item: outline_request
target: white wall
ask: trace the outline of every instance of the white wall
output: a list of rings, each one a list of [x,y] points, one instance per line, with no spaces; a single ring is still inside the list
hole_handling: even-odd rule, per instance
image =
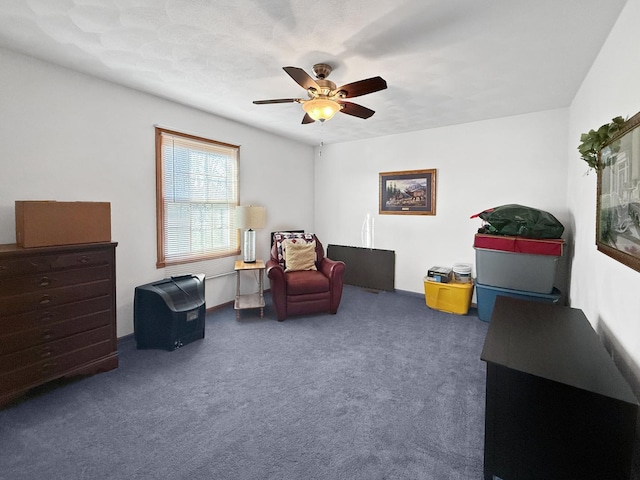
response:
[[[291,198],[309,198],[313,189],[313,148],[196,110],[0,49],[0,90],[2,94],[0,135],[2,184],[0,191],[0,243],[15,243],[14,200],[101,201],[112,202],[112,239],[117,242],[117,276],[118,336],[133,333],[133,294],[135,286],[163,278],[168,272],[156,269],[155,178],[154,123],[240,146],[241,203],[266,206],[267,226],[257,234],[257,255],[265,259],[268,254],[271,230],[292,227],[313,229],[313,202],[291,201]],[[235,276],[227,275],[207,282],[207,307],[231,301],[235,294]],[[282,174],[289,171],[297,179],[282,188]],[[184,269],[196,273],[199,266],[189,265]],[[232,259],[222,270],[233,271]]]
[[[448,266],[460,262],[475,264],[475,252],[472,246],[474,234],[481,225],[481,220],[469,217],[488,208],[511,203],[522,204],[551,212],[567,227],[566,180],[567,109],[556,110],[466,124],[360,141],[325,146],[320,157],[316,151],[315,164],[315,203],[316,233],[327,243],[361,246],[361,226],[366,213],[373,214],[375,227],[374,247],[396,251],[396,289],[424,293],[423,278],[429,267],[437,265]],[[426,169],[437,168],[436,216],[378,215],[379,172]]]
[[[366,212],[375,217],[375,247],[396,250],[396,289],[422,293],[422,278],[429,266],[474,261],[472,237],[481,222],[468,217],[486,208],[508,203],[521,203],[552,212],[566,225],[572,269],[570,304],[583,309],[594,325],[604,322],[634,360],[640,364],[639,273],[595,251],[595,174],[585,175],[587,165],[579,159],[576,148],[580,133],[606,122],[616,115],[630,116],[640,110],[640,66],[636,53],[640,32],[635,25],[640,17],[640,0],[630,0],[570,108],[360,141],[324,146],[321,157],[309,147],[208,114],[0,49],[2,103],[0,128],[2,184],[0,191],[0,243],[14,243],[14,200],[39,199],[109,201],[112,205],[112,238],[117,241],[118,335],[132,333],[133,287],[165,276],[166,271],[155,269],[155,204],[153,124],[161,125],[241,145],[241,201],[267,207],[268,227],[258,232],[258,256],[267,257],[270,231],[292,227],[315,231],[325,244],[361,245],[360,230]],[[437,216],[378,215],[378,172],[437,168]],[[207,282],[207,304],[212,306],[232,300],[236,286],[232,274]],[[282,188],[282,171],[287,169],[296,180]],[[290,201],[312,196],[315,202]]]
[[[637,53],[640,42],[640,30],[637,23],[640,18],[640,0],[629,0],[600,53],[583,83],[570,108],[568,155],[568,204],[575,230],[575,255],[573,259],[572,277],[570,294],[572,306],[583,309],[588,318],[597,329],[609,331],[637,367],[640,363],[640,273],[598,252],[595,243],[596,198],[597,178],[595,173],[584,175],[588,168],[576,150],[581,133],[609,122],[616,116],[630,117],[640,110],[640,58]]]

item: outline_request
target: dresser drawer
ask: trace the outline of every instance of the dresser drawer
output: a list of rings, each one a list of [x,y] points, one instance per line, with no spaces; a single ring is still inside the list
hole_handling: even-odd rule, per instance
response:
[[[66,353],[84,348],[107,340],[111,340],[111,330],[108,325],[85,332],[81,333],[33,347],[0,356],[0,375],[8,373],[46,360],[55,362],[58,357]]]
[[[112,340],[104,340],[97,343],[53,357],[42,359],[36,363],[32,363],[22,368],[6,373],[0,374],[0,392],[8,392],[25,388],[46,382],[65,375],[65,373],[70,371],[87,363],[109,355],[114,352]],[[5,359],[0,359],[1,363]]]
[[[80,252],[71,252],[55,254],[27,255],[32,249],[24,249],[20,255],[6,256],[0,256],[0,278],[13,277],[19,275],[38,273],[45,273],[57,270],[78,267],[111,264],[113,259],[113,255],[112,250],[108,249],[94,250],[84,250]]]
[[[113,293],[113,282],[109,279],[82,284],[50,289],[45,291],[37,292],[31,292],[18,295],[4,297],[0,297],[0,316],[11,315],[27,311],[49,309],[66,303],[70,303],[101,296],[110,295]]]
[[[0,296],[10,296],[25,292],[41,291],[53,288],[84,283],[104,279],[109,279],[112,273],[111,267],[107,265],[93,267],[49,272],[45,273],[18,276],[13,278],[0,278]]]
[[[111,310],[104,311],[70,319],[62,322],[50,324],[16,332],[6,335],[0,335],[0,356],[13,352],[35,346],[46,344],[63,338],[72,335],[102,327],[111,325],[113,316]]]
[[[77,302],[65,304],[45,309],[41,309],[10,316],[0,316],[0,336],[9,335],[38,327],[44,327],[70,319],[100,312],[109,311],[113,308],[112,304],[113,298],[107,295]]]

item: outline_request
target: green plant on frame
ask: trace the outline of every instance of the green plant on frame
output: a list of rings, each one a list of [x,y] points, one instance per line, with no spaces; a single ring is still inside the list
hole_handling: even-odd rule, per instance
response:
[[[612,119],[611,123],[604,124],[596,130],[591,129],[588,133],[583,133],[580,138],[581,144],[577,147],[583,160],[593,169],[597,171],[600,167],[598,159],[603,146],[611,141],[620,130],[626,120],[619,116]],[[615,155],[613,155],[609,164],[615,163]]]

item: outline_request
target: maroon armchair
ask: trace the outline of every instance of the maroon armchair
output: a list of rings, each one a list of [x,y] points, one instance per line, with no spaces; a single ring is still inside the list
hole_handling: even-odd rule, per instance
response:
[[[343,285],[344,262],[332,260],[324,256],[324,250],[321,243],[314,234],[277,233],[274,238],[271,251],[271,257],[266,264],[267,275],[269,279],[273,304],[277,314],[278,321],[282,321],[291,315],[296,315],[325,312],[336,314],[341,300]],[[315,264],[316,270],[304,270],[286,271],[285,257],[282,249],[284,242],[287,238],[293,238],[298,242],[316,242],[315,253]]]

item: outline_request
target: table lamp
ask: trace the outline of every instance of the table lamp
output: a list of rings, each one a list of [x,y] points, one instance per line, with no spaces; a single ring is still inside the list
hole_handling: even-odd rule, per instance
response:
[[[246,229],[244,233],[243,249],[243,261],[246,263],[256,263],[256,258],[255,250],[256,246],[256,240],[255,229],[263,228],[265,226],[266,216],[264,207],[254,206],[251,205],[247,206],[236,206],[236,227],[242,229]]]

